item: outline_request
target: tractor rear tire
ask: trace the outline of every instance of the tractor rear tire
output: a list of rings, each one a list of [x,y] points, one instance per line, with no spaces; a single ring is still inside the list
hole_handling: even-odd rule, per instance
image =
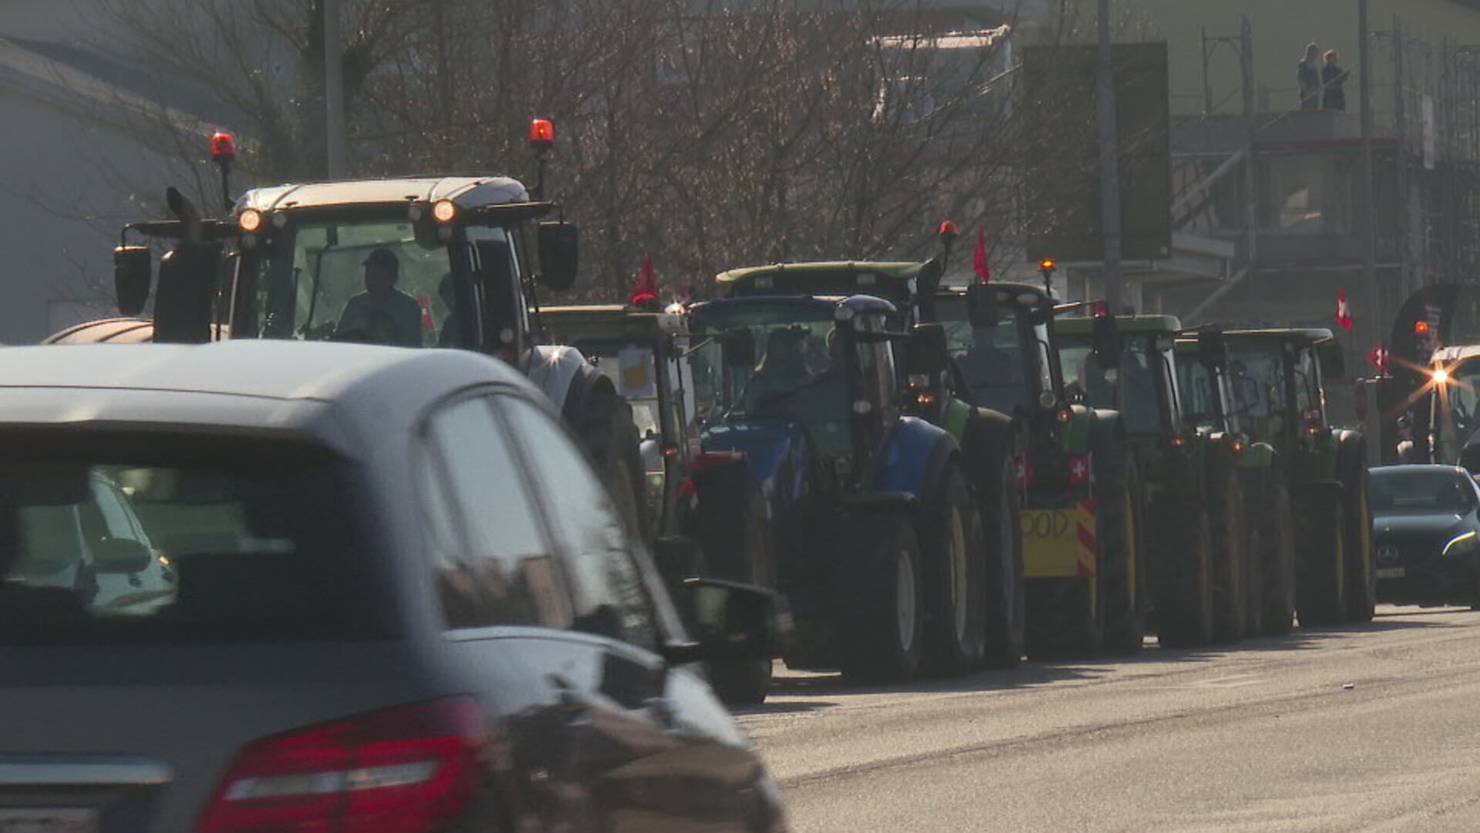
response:
[[[1340,490],[1325,484],[1314,484],[1296,492],[1296,508],[1298,552],[1296,591],[1298,617],[1302,627],[1340,625],[1346,618],[1345,541],[1345,521]]]
[[[1099,605],[1103,610],[1104,626],[1104,650],[1117,655],[1141,651],[1146,630],[1145,594],[1142,590],[1145,569],[1142,563],[1139,508],[1142,504],[1139,473],[1135,459],[1127,452],[1111,446],[1106,455],[1109,466],[1097,472],[1096,495],[1097,512],[1096,537],[1098,549]]]
[[[1026,652],[1027,608],[1025,568],[1022,537],[1021,504],[1009,456],[1003,453],[1000,457],[998,480],[983,502],[983,523],[987,545],[991,548],[987,579],[986,636],[986,664],[990,667],[1004,669],[1018,666]]]
[[[1213,640],[1218,643],[1230,644],[1240,642],[1246,634],[1248,613],[1245,568],[1245,522],[1242,493],[1236,470],[1229,460],[1219,460],[1210,462],[1207,498],[1213,543],[1213,583],[1214,623]]]
[[[1280,636],[1291,633],[1296,610],[1295,543],[1294,522],[1288,489],[1274,469],[1245,471],[1245,517],[1249,527],[1247,556],[1250,608],[1249,635]]]
[[[893,513],[861,519],[854,530],[859,552],[865,556],[850,566],[847,617],[840,630],[843,643],[841,662],[844,677],[853,682],[901,682],[915,677],[919,670],[924,639],[925,578],[921,548],[913,523],[903,515]]]
[[[1359,442],[1343,447],[1339,467],[1343,490],[1343,508],[1346,525],[1344,529],[1347,619],[1351,623],[1369,623],[1374,619],[1376,602],[1376,584],[1373,539],[1373,523],[1369,501],[1368,476],[1363,445]]]
[[[926,602],[924,667],[928,673],[945,676],[960,676],[978,668],[984,660],[986,652],[986,548],[979,508],[959,467],[952,463],[945,471],[941,489],[933,498],[934,505],[923,507],[921,545],[923,551]]]
[[[1213,548],[1208,508],[1195,483],[1178,478],[1163,484],[1155,512],[1162,520],[1161,533],[1149,547],[1153,562],[1151,577],[1156,629],[1159,646],[1166,648],[1191,648],[1204,646],[1212,640],[1214,617],[1212,588]],[[1177,468],[1188,475],[1193,473],[1190,465]]]

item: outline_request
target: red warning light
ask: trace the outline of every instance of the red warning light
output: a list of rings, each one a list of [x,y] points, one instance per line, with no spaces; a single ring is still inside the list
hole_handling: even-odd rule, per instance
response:
[[[531,146],[540,150],[547,150],[554,146],[556,136],[553,122],[547,119],[537,118],[531,121],[529,133],[529,141]]]
[[[1055,260],[1051,259],[1043,259],[1039,265],[1041,270],[1048,272],[1054,271],[1057,265]]]
[[[1092,314],[1094,318],[1101,319],[1109,317],[1109,309],[1106,301],[1100,300],[1093,303]]]
[[[1414,328],[1414,333],[1421,336],[1429,334],[1429,325],[1427,321],[1423,320],[1415,321]]]
[[[939,236],[945,238],[954,238],[959,236],[959,227],[954,221],[946,220],[940,224],[938,231]]]
[[[230,161],[234,160],[236,153],[234,138],[229,132],[217,131],[210,138],[210,152],[212,160],[217,162]]]

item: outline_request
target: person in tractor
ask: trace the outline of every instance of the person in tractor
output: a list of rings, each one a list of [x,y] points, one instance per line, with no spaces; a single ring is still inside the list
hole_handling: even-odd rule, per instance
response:
[[[364,292],[356,295],[348,301],[340,318],[336,333],[343,335],[356,334],[367,336],[371,340],[396,346],[422,347],[422,310],[416,299],[396,288],[400,270],[399,258],[390,249],[382,247],[373,250],[364,262]]]
[[[771,332],[767,340],[766,351],[740,399],[746,413],[755,414],[770,410],[781,404],[783,400],[810,383],[815,376],[808,367],[804,350],[806,331],[802,328],[780,328]]]

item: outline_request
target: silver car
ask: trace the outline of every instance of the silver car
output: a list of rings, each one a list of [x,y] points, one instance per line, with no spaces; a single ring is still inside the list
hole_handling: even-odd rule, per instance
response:
[[[702,680],[684,666],[701,660],[769,655],[776,628],[770,597],[749,587],[696,581],[683,600],[698,633],[685,634],[643,548],[634,542],[548,404],[515,371],[476,353],[240,340],[207,346],[47,347],[0,349],[0,792],[0,833],[319,830],[424,833],[445,830],[782,830],[785,826],[775,787],[748,742]]]

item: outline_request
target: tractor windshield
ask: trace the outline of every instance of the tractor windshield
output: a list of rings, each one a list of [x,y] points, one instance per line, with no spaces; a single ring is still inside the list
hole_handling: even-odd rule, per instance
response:
[[[833,319],[831,305],[771,304],[704,310],[702,324],[708,334],[720,336],[705,342],[695,358],[696,387],[702,412],[709,423],[762,419],[784,419],[803,422],[820,450],[826,453],[845,453],[851,450],[849,385],[844,340]],[[747,330],[754,345],[754,364],[736,361],[736,333]]]
[[[359,341],[410,347],[457,345],[454,310],[459,293],[454,291],[449,246],[418,243],[409,220],[360,219],[347,221],[295,222],[273,233],[261,251],[248,252],[243,264],[251,289],[237,300],[252,306],[251,314],[234,316],[239,325],[245,321],[244,335],[276,339]]]
[[[1176,366],[1183,398],[1184,415],[1190,425],[1215,425],[1218,419],[1218,406],[1216,382],[1211,372],[1194,354],[1185,353],[1180,356]]]
[[[1289,409],[1284,381],[1285,363],[1281,343],[1271,343],[1235,344],[1229,368],[1229,379],[1233,397],[1232,415],[1239,418],[1255,437],[1266,439],[1282,437]]]
[[[641,345],[606,343],[578,343],[578,347],[587,358],[593,361],[599,371],[610,379],[617,390],[632,406],[634,423],[641,435],[645,437],[661,435],[660,411],[658,381],[658,368],[653,349]]]
[[[948,349],[961,371],[973,404],[1012,414],[1030,405],[1036,397],[1036,390],[1052,389],[1051,367],[1047,353],[1048,336],[1046,325],[1026,323],[1017,308],[1007,305],[1000,306],[996,325],[984,325],[970,321],[964,297],[940,298],[935,304],[940,322],[946,331]],[[1025,353],[1023,345],[1028,339],[1034,346],[1033,353]],[[1025,328],[1031,339],[1024,338]]]
[[[1064,336],[1061,332],[1059,336],[1061,364],[1067,393],[1080,393],[1087,404],[1096,409],[1120,410],[1127,433],[1135,434],[1158,434],[1160,430],[1160,401],[1165,394],[1158,387],[1158,379],[1153,362],[1163,360],[1144,339],[1127,338],[1118,371],[1107,371],[1101,368],[1087,336]]]

